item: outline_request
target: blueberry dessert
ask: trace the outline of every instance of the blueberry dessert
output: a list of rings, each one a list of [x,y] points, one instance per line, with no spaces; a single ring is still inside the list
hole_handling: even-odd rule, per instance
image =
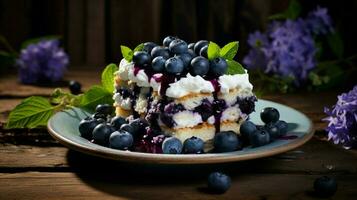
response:
[[[253,87],[249,80],[248,72],[241,74],[228,74],[228,65],[224,57],[208,58],[207,52],[209,41],[201,40],[194,43],[190,43],[176,37],[169,36],[159,43],[144,43],[144,49],[133,53],[133,60],[121,59],[119,69],[115,74],[114,106],[116,115],[122,117],[135,119],[140,118],[146,120],[150,128],[160,131],[166,137],[175,137],[183,143],[192,137],[197,138],[205,143],[205,151],[213,149],[213,139],[217,133],[228,131],[239,136],[239,129],[241,124],[248,119],[249,114],[254,111],[256,98],[252,91]],[[127,131],[133,128],[128,125],[122,125],[120,120],[121,129]],[[185,149],[186,153],[198,153],[191,148]],[[138,133],[132,133],[135,139]],[[163,46],[155,45],[163,43]]]

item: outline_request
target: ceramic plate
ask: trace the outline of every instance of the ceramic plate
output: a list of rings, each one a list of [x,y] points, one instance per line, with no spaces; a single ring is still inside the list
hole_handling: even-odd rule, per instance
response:
[[[312,137],[313,133],[313,128],[311,120],[300,112],[287,106],[270,101],[259,99],[256,105],[256,111],[250,115],[252,121],[257,124],[263,124],[259,116],[259,112],[265,107],[274,107],[278,109],[280,113],[280,118],[289,123],[289,130],[286,138],[276,140],[267,145],[261,147],[253,148],[249,146],[241,150],[227,153],[189,154],[177,155],[157,154],[134,152],[124,151],[112,149],[94,144],[81,137],[78,129],[78,125],[81,120],[90,114],[78,108],[57,113],[48,121],[48,129],[50,134],[57,140],[64,145],[72,149],[85,153],[110,159],[125,161],[145,163],[180,164],[192,164],[215,163],[232,162],[253,159],[270,156],[288,151],[302,145]]]

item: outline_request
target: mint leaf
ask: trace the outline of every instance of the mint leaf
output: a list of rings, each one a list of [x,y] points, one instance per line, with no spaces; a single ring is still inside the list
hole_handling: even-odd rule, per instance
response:
[[[34,128],[38,126],[45,126],[50,117],[52,116],[56,107],[52,106],[46,98],[35,96],[28,98],[24,100],[11,111],[8,121],[5,128]]]
[[[95,107],[99,104],[113,104],[112,93],[108,91],[104,88],[100,86],[92,86],[88,91],[83,94],[81,101],[79,106],[90,111],[94,111]]]
[[[220,53],[220,47],[215,43],[211,41],[210,40],[208,47],[207,53],[209,61],[210,60],[212,60],[218,57],[219,57]]]
[[[141,51],[143,50],[144,46],[144,44],[142,43],[140,44],[134,48],[134,52]]]
[[[122,45],[120,46],[121,48],[121,52],[123,57],[129,62],[131,62],[133,57],[133,51],[128,47]]]
[[[102,71],[101,80],[103,88],[105,88],[108,92],[112,93],[114,90],[114,74],[118,69],[118,68],[115,64],[111,63],[112,64],[107,65],[103,72]]]
[[[235,42],[231,42],[225,45],[220,51],[220,56],[228,60],[233,60],[233,59],[237,53],[239,46],[239,42],[237,41],[233,41]]]
[[[228,67],[227,74],[231,75],[238,74],[242,74],[246,73],[242,65],[236,61],[232,60],[226,60],[226,61],[228,65]]]

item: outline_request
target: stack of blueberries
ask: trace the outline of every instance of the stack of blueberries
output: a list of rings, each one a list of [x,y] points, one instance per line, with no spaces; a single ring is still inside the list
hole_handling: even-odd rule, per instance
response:
[[[145,42],[142,50],[134,52],[133,61],[135,65],[145,69],[151,70],[156,73],[165,73],[173,75],[177,75],[189,73],[192,75],[196,75],[214,77],[218,77],[226,73],[228,65],[224,58],[219,57],[209,61],[207,53],[209,42],[205,40],[201,40],[195,43],[187,44],[184,40],[171,36],[166,36],[163,41],[163,46],[160,46],[152,42]]]

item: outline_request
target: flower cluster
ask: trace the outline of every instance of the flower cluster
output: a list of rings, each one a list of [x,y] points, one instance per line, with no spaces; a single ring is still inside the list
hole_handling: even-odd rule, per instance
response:
[[[19,68],[19,77],[21,82],[27,84],[32,84],[45,81],[54,82],[61,80],[63,76],[69,61],[68,55],[64,51],[59,45],[59,41],[54,39],[52,40],[43,40],[35,44],[29,44],[26,48],[21,50],[20,58],[16,61]]]
[[[326,130],[328,131],[328,139],[333,141],[336,144],[342,144],[345,148],[357,147],[357,84],[352,90],[347,93],[344,93],[338,96],[338,100],[336,104],[330,109],[325,107],[325,113],[330,116],[322,120],[329,122]]]
[[[248,43],[251,48],[247,56],[244,58],[243,63],[250,69],[260,69],[269,74],[274,74],[280,77],[289,77],[293,79],[296,85],[303,83],[308,77],[308,73],[315,67],[316,63],[315,55],[317,50],[314,41],[314,35],[322,34],[326,34],[332,31],[331,20],[327,13],[327,9],[318,7],[315,11],[309,13],[306,19],[299,18],[295,20],[290,19],[283,21],[273,21],[268,27],[267,31],[263,33],[258,31],[249,35]]]

